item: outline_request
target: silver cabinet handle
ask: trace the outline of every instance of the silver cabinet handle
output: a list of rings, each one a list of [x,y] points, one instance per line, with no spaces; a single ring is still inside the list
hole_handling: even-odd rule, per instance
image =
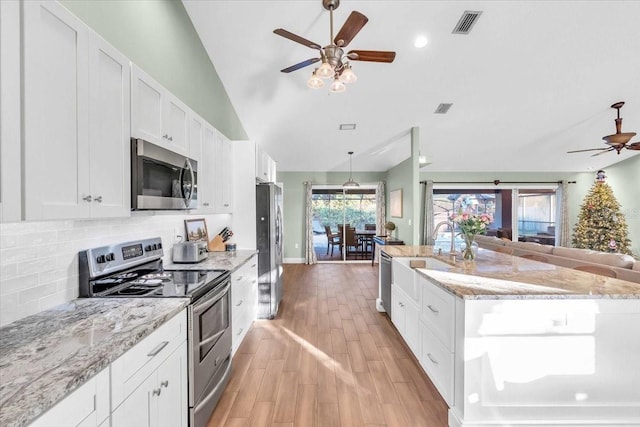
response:
[[[167,139],[170,137],[168,136],[170,135],[166,134],[162,136],[163,139]]]
[[[92,200],[92,196],[90,195],[86,195],[88,196],[83,197],[83,200],[87,202],[91,202]]]
[[[209,205],[209,203],[208,202],[204,202],[203,205],[203,206],[208,207]]]
[[[150,352],[149,352],[147,356],[152,357],[156,355],[165,347],[169,344],[169,341],[163,341]]]
[[[169,136],[168,140],[169,138],[169,141],[173,141],[173,140],[172,136]]]
[[[401,302],[398,303],[400,307],[404,307],[404,304]]]
[[[427,306],[432,312],[437,314],[438,312],[439,314],[439,310],[438,310],[434,308],[430,305],[427,305]]]
[[[102,196],[98,196],[94,198],[94,201],[98,203],[101,203],[102,201]]]
[[[236,305],[238,307],[242,305],[243,301],[244,300],[240,300]]]
[[[240,328],[239,332],[237,334],[238,336],[242,334],[243,330],[243,328]]]
[[[168,387],[169,382],[167,381],[169,380],[164,380],[166,381],[162,381],[160,385],[160,387]]]
[[[256,265],[255,263],[251,265],[251,269],[252,268],[256,267],[257,263]]]
[[[431,362],[437,365],[438,365],[438,361],[433,358],[434,357],[430,354],[432,353],[427,353],[427,357],[429,358]]]
[[[229,207],[229,204],[224,204],[224,207]]]
[[[237,281],[241,281],[243,278],[243,276],[238,276],[236,280]]]
[[[161,389],[159,388],[155,389],[154,389],[152,393],[153,396],[159,396],[161,393]]]

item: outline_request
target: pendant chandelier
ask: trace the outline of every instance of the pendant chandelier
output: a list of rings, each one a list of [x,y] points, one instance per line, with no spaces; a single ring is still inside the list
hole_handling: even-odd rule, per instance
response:
[[[352,179],[352,156],[354,152],[350,151],[349,153],[348,151],[349,157],[349,164],[350,162],[349,172],[350,172],[348,181],[346,181],[343,185],[343,187],[359,187],[360,185]]]

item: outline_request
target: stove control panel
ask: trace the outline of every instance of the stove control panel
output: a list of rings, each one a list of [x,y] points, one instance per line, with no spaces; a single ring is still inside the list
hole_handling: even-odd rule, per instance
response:
[[[80,262],[88,269],[89,276],[94,277],[109,273],[113,271],[117,271],[149,261],[162,258],[163,252],[161,237],[142,239],[143,240],[114,244],[85,250],[80,252]]]

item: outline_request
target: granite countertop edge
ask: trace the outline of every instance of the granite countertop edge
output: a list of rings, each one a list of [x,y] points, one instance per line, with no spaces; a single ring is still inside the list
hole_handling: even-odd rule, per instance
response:
[[[22,319],[0,328],[0,339],[2,346],[0,353],[0,425],[7,427],[21,427],[27,425],[58,403],[167,321],[182,311],[190,301],[185,298],[157,299],[143,298],[81,298]]]
[[[248,262],[254,255],[258,254],[258,251],[254,249],[240,249],[236,251],[231,251],[209,252],[208,257],[203,261],[196,263],[175,263],[171,261],[164,263],[164,269],[169,270],[211,270],[224,269],[228,270],[232,273],[236,271]]]
[[[432,258],[441,262],[443,267],[431,268],[416,268],[417,272],[448,293],[465,300],[491,300],[502,299],[506,300],[543,299],[596,299],[625,300],[640,299],[640,285],[630,282],[527,259],[484,249],[481,249],[475,261],[460,261],[453,263],[444,257],[434,255],[432,246],[391,246],[382,250],[391,257],[404,258]]]

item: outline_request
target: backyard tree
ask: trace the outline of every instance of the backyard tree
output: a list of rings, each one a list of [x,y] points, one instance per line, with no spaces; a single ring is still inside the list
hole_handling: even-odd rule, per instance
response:
[[[614,252],[631,254],[631,242],[628,236],[628,230],[624,215],[620,212],[620,205],[616,199],[611,188],[605,181],[604,171],[598,171],[596,180],[584,200],[579,214],[578,221],[574,229],[572,243],[574,247],[590,249],[605,252]]]

